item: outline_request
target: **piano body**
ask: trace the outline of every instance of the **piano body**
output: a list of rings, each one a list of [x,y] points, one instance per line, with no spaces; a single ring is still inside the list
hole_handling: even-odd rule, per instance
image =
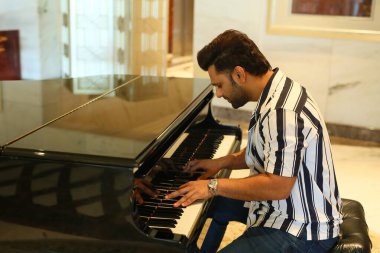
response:
[[[3,98],[0,114],[0,141],[1,146],[0,163],[0,252],[164,252],[197,252],[196,243],[206,218],[206,214],[212,200],[199,202],[187,208],[172,208],[173,200],[163,200],[161,195],[155,198],[144,196],[145,203],[140,205],[132,197],[135,180],[147,180],[164,195],[187,181],[195,179],[197,175],[189,175],[181,172],[181,166],[190,159],[214,158],[236,151],[240,148],[241,131],[238,127],[222,125],[215,121],[211,113],[210,102],[213,96],[212,86],[205,79],[172,78],[122,75],[36,81],[0,81]],[[218,176],[228,177],[227,170]]]

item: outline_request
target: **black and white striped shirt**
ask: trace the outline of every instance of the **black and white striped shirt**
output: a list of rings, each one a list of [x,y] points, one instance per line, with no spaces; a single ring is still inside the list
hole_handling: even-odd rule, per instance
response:
[[[289,198],[283,200],[261,201],[251,201],[249,214],[247,222],[248,227],[253,226],[262,226],[280,229],[300,238],[311,240],[321,240],[336,237],[339,233],[339,225],[342,221],[341,204],[335,174],[330,142],[327,130],[321,114],[316,104],[305,88],[290,79],[279,70],[275,68],[274,73],[262,93],[250,122],[248,141],[246,151],[245,160],[251,171],[251,175],[262,173],[270,173],[281,176],[288,177],[298,176]]]

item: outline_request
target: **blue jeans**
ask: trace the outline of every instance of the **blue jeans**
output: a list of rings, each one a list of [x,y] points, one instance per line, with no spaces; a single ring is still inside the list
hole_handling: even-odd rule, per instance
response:
[[[338,240],[338,238],[334,238],[320,241],[308,241],[300,239],[290,234],[277,229],[261,227],[251,227],[245,231],[243,235],[238,238],[221,250],[220,253],[252,252],[265,253],[321,253],[328,252],[334,247]]]
[[[244,207],[245,201],[238,200],[217,196],[214,198],[214,203],[208,215],[212,220],[202,245],[199,252],[202,253],[215,253],[218,249],[225,233],[226,228],[230,220],[231,221],[237,221],[245,224],[247,219],[249,208]]]

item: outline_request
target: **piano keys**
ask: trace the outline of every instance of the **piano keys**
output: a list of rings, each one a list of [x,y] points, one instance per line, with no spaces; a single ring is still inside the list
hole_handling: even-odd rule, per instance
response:
[[[218,158],[232,152],[237,147],[234,147],[235,139],[235,135],[223,135],[223,130],[208,129],[206,134],[199,131],[194,131],[190,134],[184,134],[170,150],[164,156],[159,166],[158,172],[154,177],[152,184],[161,194],[156,198],[145,196],[145,202],[137,207],[138,212],[143,221],[143,227],[151,229],[160,236],[168,238],[172,237],[176,234],[184,235],[188,238],[192,238],[192,232],[194,232],[196,223],[190,221],[197,221],[205,210],[205,202],[199,201],[185,208],[173,208],[174,200],[167,200],[163,199],[166,194],[175,190],[181,185],[191,180],[195,180],[199,177],[201,173],[188,174],[181,171],[181,169],[189,160],[196,159]],[[141,216],[141,209],[144,213]],[[225,177],[227,175],[218,175]]]
[[[5,252],[107,252],[113,250],[123,252],[197,252],[196,242],[205,221],[207,211],[212,201],[200,202],[185,208],[172,208],[172,201],[146,196],[144,205],[138,205],[132,197],[134,180],[148,180],[163,193],[174,189],[184,182],[195,179],[198,175],[187,175],[180,170],[189,159],[216,158],[238,150],[242,139],[239,127],[222,125],[214,120],[210,107],[213,92],[208,80],[198,79],[128,76],[101,76],[72,79],[37,81],[14,81],[0,82],[1,88],[11,95],[5,98],[0,120],[3,129],[0,134],[1,153],[0,158],[0,251]],[[230,172],[225,171],[217,176],[226,177]],[[33,100],[28,99],[27,93],[34,93]]]

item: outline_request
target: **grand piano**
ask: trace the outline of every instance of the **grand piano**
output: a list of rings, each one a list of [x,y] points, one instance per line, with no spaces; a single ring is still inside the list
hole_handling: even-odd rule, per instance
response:
[[[238,150],[241,142],[241,131],[237,126],[223,125],[213,118],[210,102],[213,97],[213,88],[205,79],[175,78],[123,75],[111,75],[79,78],[36,81],[0,81],[0,145],[0,252],[71,252],[198,252],[197,241],[212,201],[200,201],[186,208],[173,208],[173,200],[164,200],[163,196],[189,180],[194,180],[201,172],[191,175],[183,172],[182,167],[188,160],[219,157]],[[155,197],[143,195],[144,203],[140,204],[132,197],[137,180],[148,182],[161,192]],[[218,177],[229,177],[229,171],[223,171]]]

